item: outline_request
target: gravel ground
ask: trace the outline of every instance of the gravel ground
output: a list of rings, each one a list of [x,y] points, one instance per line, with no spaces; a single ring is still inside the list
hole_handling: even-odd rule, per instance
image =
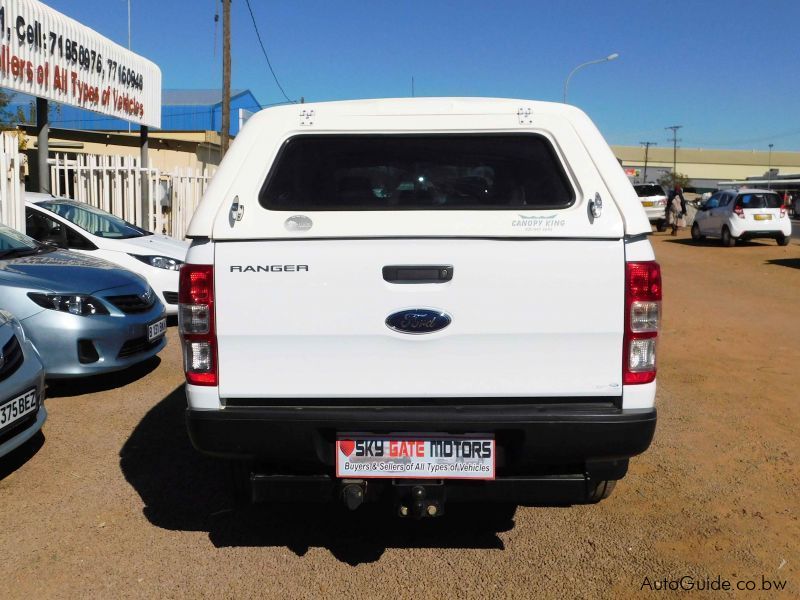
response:
[[[768,597],[800,597],[800,472],[798,468],[798,377],[800,373],[800,243],[781,248],[769,241],[730,248],[693,244],[684,232],[678,239],[655,233],[653,241],[664,270],[665,313],[659,372],[659,425],[652,448],[636,460],[611,497],[599,505],[564,508],[519,508],[512,522],[495,522],[465,509],[449,511],[444,518],[413,523],[369,507],[348,515],[338,507],[311,506],[232,508],[223,467],[191,450],[184,428],[179,347],[174,326],[168,332],[170,343],[160,357],[131,372],[99,380],[50,388],[44,435],[0,462],[0,596],[11,598],[88,597],[362,597],[628,597],[655,590],[656,582],[685,576],[755,585],[756,591],[736,594],[762,596],[763,579],[788,581],[786,589]]]

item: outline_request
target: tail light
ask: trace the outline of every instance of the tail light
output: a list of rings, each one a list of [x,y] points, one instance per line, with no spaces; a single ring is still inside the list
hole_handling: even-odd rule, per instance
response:
[[[786,217],[787,211],[787,210],[786,206],[782,204],[780,207],[780,218],[782,218]]]
[[[184,367],[187,382],[194,385],[211,386],[218,386],[217,344],[214,317],[213,265],[184,264],[181,268],[179,279],[179,297],[178,318],[179,330],[182,340]]]
[[[623,384],[641,384],[653,382],[656,376],[656,345],[661,317],[662,284],[660,265],[654,261],[626,263],[625,303],[626,313],[623,352]]]
[[[744,210],[743,212],[743,207],[740,205],[736,205],[733,210],[736,215],[740,218],[744,219],[745,217]]]

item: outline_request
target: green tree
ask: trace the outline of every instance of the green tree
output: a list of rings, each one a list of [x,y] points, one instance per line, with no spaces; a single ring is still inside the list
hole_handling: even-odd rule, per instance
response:
[[[673,190],[676,185],[678,185],[682,188],[686,188],[689,184],[690,179],[686,174],[669,172],[670,173],[665,173],[658,178],[657,182],[663,187],[668,190]]]
[[[14,115],[6,109],[11,101],[13,96],[1,89],[0,90],[0,128],[6,128],[12,125]]]

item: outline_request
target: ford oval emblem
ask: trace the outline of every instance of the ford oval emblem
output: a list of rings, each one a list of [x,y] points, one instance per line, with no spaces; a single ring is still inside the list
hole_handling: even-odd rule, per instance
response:
[[[451,317],[446,313],[436,309],[415,308],[399,311],[388,316],[385,322],[388,327],[394,331],[406,334],[426,334],[438,331],[448,326],[451,322]]]

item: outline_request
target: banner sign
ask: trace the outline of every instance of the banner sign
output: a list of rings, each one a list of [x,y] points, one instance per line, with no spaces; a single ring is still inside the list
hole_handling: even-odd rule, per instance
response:
[[[161,126],[161,71],[156,64],[128,50],[90,29],[35,0],[0,0],[0,87],[93,111],[143,125],[157,127]]]
[[[415,437],[348,434],[341,434],[336,441],[336,474],[338,478],[452,479],[490,480],[495,478],[496,452],[495,440],[489,437],[456,436],[440,437]]]

